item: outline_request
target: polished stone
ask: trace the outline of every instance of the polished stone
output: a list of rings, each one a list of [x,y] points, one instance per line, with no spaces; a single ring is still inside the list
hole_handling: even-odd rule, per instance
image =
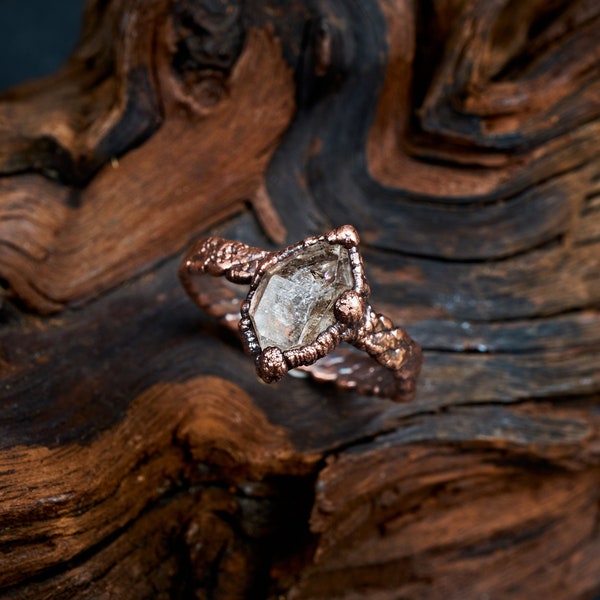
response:
[[[353,278],[347,249],[339,245],[332,245],[327,242],[319,242],[306,249],[300,250],[280,262],[263,276],[252,299],[249,312],[261,349],[273,346],[285,350],[304,346],[314,341],[320,333],[335,323],[334,308],[335,302],[343,292],[353,287]]]

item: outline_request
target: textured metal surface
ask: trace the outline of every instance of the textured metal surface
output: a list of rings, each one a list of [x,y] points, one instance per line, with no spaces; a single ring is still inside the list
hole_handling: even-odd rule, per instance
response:
[[[234,307],[239,305],[239,298],[225,285],[211,292],[200,285],[198,276],[207,274],[239,284],[250,284],[250,289],[239,310],[239,330],[246,350],[254,357],[258,375],[266,382],[277,381],[291,369],[304,368],[318,381],[331,381],[341,387],[354,389],[362,394],[388,397],[398,401],[407,401],[413,399],[422,362],[421,348],[402,328],[395,326],[390,319],[374,311],[368,301],[370,289],[364,273],[361,255],[358,250],[359,237],[353,226],[345,225],[324,235],[307,238],[280,251],[273,253],[238,242],[214,237],[206,238],[195,243],[184,258],[179,271],[182,284],[194,302],[209,314],[222,319],[230,328],[238,322]],[[336,300],[335,311],[337,322],[318,335],[312,343],[284,351],[274,347],[261,349],[249,312],[250,303],[262,278],[281,261],[322,241],[343,246],[348,249],[354,282],[353,289],[345,292]],[[366,352],[373,360],[364,361],[364,355],[336,349],[341,342],[347,342],[359,350]]]

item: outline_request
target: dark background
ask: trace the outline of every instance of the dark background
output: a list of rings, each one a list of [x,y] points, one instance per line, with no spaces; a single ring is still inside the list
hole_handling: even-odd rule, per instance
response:
[[[61,0],[54,2],[47,0],[0,0],[0,92],[20,82],[50,74],[60,66],[74,47],[78,37],[84,0]]]

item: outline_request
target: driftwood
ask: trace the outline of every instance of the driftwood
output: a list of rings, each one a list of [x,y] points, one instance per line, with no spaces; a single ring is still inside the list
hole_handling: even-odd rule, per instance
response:
[[[296,599],[501,598],[591,598],[600,593],[600,99],[600,5],[595,1],[487,0],[413,3],[400,0],[253,2],[90,0],[80,43],[64,68],[52,77],[16,88],[0,97],[0,276],[4,288],[0,336],[0,594],[4,598],[282,598]],[[422,346],[426,356],[416,401],[404,404],[360,396],[291,376],[270,387],[259,382],[237,338],[190,303],[176,277],[180,257],[192,240],[208,232],[272,249],[349,221],[361,235],[374,306],[402,324]]]

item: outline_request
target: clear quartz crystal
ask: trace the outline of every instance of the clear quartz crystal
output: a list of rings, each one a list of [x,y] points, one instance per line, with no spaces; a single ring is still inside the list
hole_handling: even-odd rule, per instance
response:
[[[277,347],[283,351],[307,345],[314,341],[320,333],[336,322],[334,311],[335,302],[343,292],[353,287],[353,278],[347,249],[339,245],[332,245],[324,241],[298,251],[277,264],[263,276],[251,301],[249,314],[262,349],[273,346]]]

